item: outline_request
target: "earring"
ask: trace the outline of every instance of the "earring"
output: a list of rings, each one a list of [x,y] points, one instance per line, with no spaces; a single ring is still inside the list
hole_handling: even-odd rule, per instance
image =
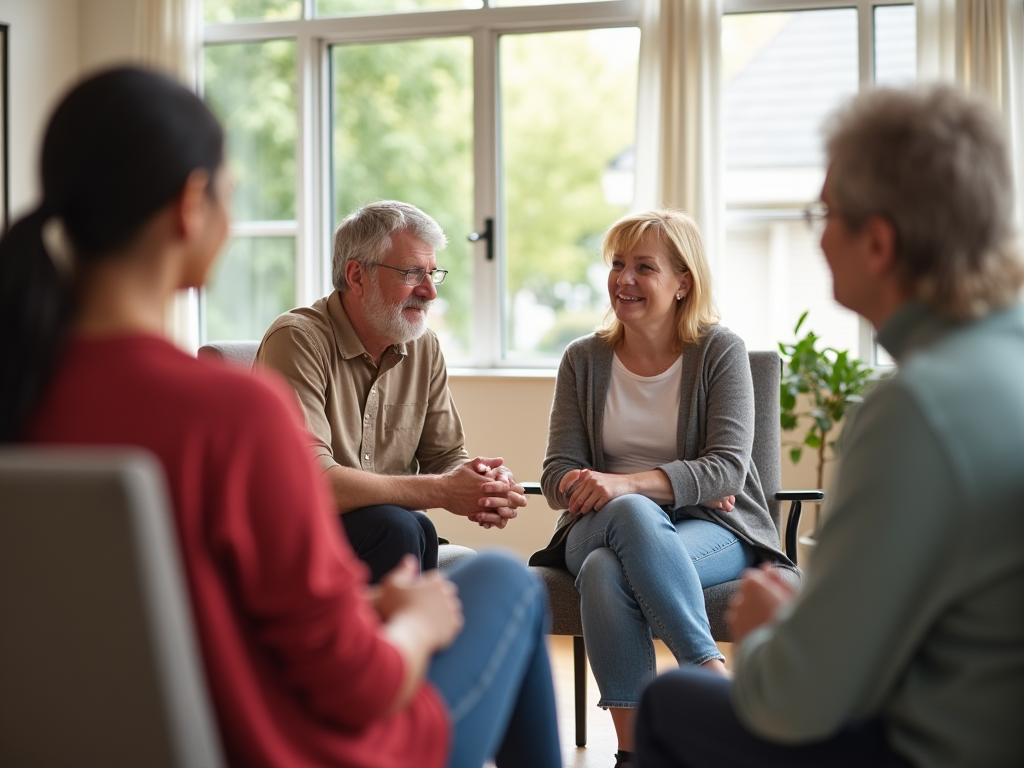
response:
[[[676,296],[676,300],[680,302],[683,297],[683,296],[681,293],[677,293]]]

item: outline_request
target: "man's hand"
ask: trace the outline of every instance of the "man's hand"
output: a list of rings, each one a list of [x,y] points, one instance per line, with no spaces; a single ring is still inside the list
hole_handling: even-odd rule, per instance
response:
[[[631,475],[600,473],[585,468],[578,470],[570,470],[561,480],[559,487],[567,499],[569,511],[574,514],[586,514],[592,511],[597,511],[612,499],[634,492]]]
[[[740,586],[730,601],[725,617],[734,642],[739,642],[753,630],[771,621],[780,607],[792,600],[796,591],[778,575],[777,569],[767,564],[762,564],[759,569],[748,569],[744,572]]]
[[[485,508],[469,516],[469,519],[486,529],[493,527],[504,528],[509,520],[517,515],[516,509],[527,504],[524,487],[516,483],[510,469],[502,463],[496,466],[486,462],[504,462],[501,458],[483,460],[474,467],[478,472],[493,481],[504,484],[503,489],[489,494],[491,499],[483,498],[481,506]],[[501,508],[512,512],[511,516],[503,516],[504,513],[494,508]]]
[[[496,526],[504,527],[508,520],[517,516],[516,508],[526,505],[525,489],[516,483],[508,469],[502,466],[502,458],[490,458],[476,457],[442,476],[445,499],[444,507],[455,514],[464,516],[486,527]]]

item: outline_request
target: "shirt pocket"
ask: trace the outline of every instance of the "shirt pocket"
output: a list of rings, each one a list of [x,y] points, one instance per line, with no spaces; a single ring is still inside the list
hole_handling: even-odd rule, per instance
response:
[[[425,401],[420,403],[413,403],[385,405],[384,422],[384,432],[404,432],[409,431],[422,432],[428,405]]]

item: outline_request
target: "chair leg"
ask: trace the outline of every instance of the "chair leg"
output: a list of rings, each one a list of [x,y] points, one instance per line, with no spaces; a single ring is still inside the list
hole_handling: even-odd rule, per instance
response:
[[[584,637],[574,636],[574,664],[576,743],[577,747],[585,747],[587,738],[586,713],[587,665],[587,656]]]

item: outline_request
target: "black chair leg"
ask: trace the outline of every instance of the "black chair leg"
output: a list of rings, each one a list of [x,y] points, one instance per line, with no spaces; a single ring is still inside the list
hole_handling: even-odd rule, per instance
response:
[[[585,748],[587,739],[586,716],[587,661],[586,647],[583,637],[574,636],[574,664],[575,700],[576,746]]]

